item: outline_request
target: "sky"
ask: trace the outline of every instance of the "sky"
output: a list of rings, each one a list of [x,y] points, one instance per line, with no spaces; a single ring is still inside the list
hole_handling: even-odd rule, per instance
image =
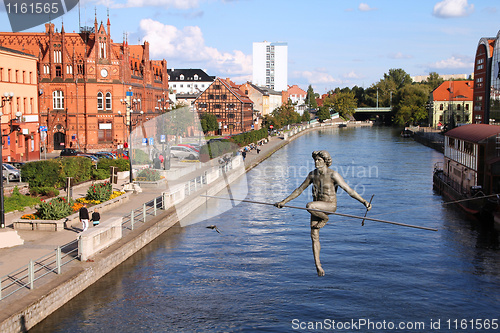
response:
[[[168,68],[202,68],[209,75],[232,79],[236,84],[252,80],[252,48],[254,42],[286,42],[288,46],[288,85],[296,84],[304,90],[310,85],[320,94],[336,88],[357,86],[367,88],[376,83],[392,68],[401,68],[412,76],[427,75],[431,72],[442,74],[472,74],[476,48],[481,37],[496,37],[500,29],[500,2],[493,0],[314,0],[307,1],[283,0],[80,0],[80,6],[52,21],[59,30],[63,22],[66,32],[78,31],[79,24],[93,26],[95,12],[99,22],[106,22],[109,9],[112,41],[121,43],[126,33],[129,44],[150,42],[150,58],[155,59],[167,59]],[[4,7],[0,5],[0,31],[12,31]],[[26,31],[45,32],[45,26],[41,25]]]

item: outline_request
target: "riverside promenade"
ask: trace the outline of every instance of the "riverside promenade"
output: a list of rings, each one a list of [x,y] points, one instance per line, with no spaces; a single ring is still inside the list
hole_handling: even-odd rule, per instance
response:
[[[61,273],[50,272],[36,281],[33,289],[23,288],[15,293],[0,300],[0,332],[22,332],[28,330],[80,292],[139,250],[157,236],[178,222],[178,212],[172,207],[143,223],[138,224],[135,228],[124,230],[122,238],[108,248],[97,254],[86,261],[72,260],[61,268]],[[80,222],[75,222],[60,231],[15,230],[25,244],[10,247],[0,248],[0,276],[5,276],[52,251],[56,248],[75,241],[78,237],[81,230]],[[283,137],[272,137],[268,143],[263,145],[259,154],[254,149],[247,153],[244,163],[245,170],[249,170],[258,164],[295,138],[313,129],[323,127],[317,126],[293,130]],[[128,194],[130,199],[125,203],[101,213],[101,222],[118,217],[123,217],[132,210],[138,210],[159,195],[159,190],[155,188],[142,187],[142,191]],[[0,241],[3,233],[9,232],[13,233],[13,221],[29,211],[21,212],[6,213],[6,228],[0,231]],[[92,181],[73,189],[73,199],[84,197]],[[57,305],[50,309],[42,302],[55,303],[48,298],[53,296],[57,289]],[[120,190],[129,180],[125,178],[113,186],[113,190]],[[155,236],[149,235],[154,228]],[[188,202],[193,199],[185,198]],[[328,126],[336,126],[332,123]]]

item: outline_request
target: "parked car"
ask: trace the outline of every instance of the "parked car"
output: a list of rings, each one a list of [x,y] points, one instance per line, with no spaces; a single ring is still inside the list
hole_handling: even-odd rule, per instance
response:
[[[3,177],[4,179],[8,179],[10,181],[15,181],[15,180],[19,181],[20,179],[20,170],[9,164],[5,163],[3,163]]]
[[[197,152],[199,152],[199,147],[197,147],[191,144],[178,144],[178,146],[182,146],[190,148],[196,151]]]
[[[80,151],[78,151],[74,149],[70,148],[65,148],[61,150],[60,155],[61,156],[76,156],[80,153],[83,153]]]
[[[21,170],[22,166],[26,163],[22,162],[5,162],[3,163],[9,164],[15,167],[16,169]]]
[[[93,164],[97,164],[99,160],[97,157],[91,154],[88,154],[80,153],[76,156],[79,157],[85,157],[91,159],[91,160]]]
[[[191,160],[199,159],[199,153],[192,149],[184,146],[172,146],[170,149],[171,156],[176,158],[183,159],[193,159]]]

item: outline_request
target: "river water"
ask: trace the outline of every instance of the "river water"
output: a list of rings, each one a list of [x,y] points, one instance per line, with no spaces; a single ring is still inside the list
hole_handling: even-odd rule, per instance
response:
[[[442,160],[442,155],[409,139],[400,138],[392,129],[375,127],[332,129],[310,132],[290,143],[247,174],[248,199],[269,202],[279,201],[297,187],[314,167],[311,151],[325,149],[333,155],[333,168],[368,201],[373,194],[373,208],[367,216],[439,229],[435,232],[366,221],[362,228],[360,220],[333,216],[320,233],[322,263],[327,276],[317,277],[311,250],[309,215],[306,211],[243,203],[215,218],[185,227],[174,227],[34,328],[33,332],[303,332],[339,330],[345,332],[403,331],[420,332],[440,331],[447,332],[500,331],[500,250],[498,233],[489,227],[480,227],[477,222],[466,218],[460,211],[441,205],[442,198],[432,192],[432,173],[434,163]],[[364,216],[364,206],[339,190],[337,212]],[[303,207],[311,198],[310,189],[288,204]],[[215,223],[222,233],[205,228]]]

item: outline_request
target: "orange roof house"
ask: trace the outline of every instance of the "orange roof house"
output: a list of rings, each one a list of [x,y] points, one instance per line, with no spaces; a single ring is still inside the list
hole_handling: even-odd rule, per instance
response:
[[[471,123],[472,119],[473,93],[473,81],[468,80],[466,81],[445,81],[431,93],[431,98],[432,106],[429,110],[429,120],[433,127],[438,127],[440,123],[442,125],[454,123],[455,124],[462,124]]]

